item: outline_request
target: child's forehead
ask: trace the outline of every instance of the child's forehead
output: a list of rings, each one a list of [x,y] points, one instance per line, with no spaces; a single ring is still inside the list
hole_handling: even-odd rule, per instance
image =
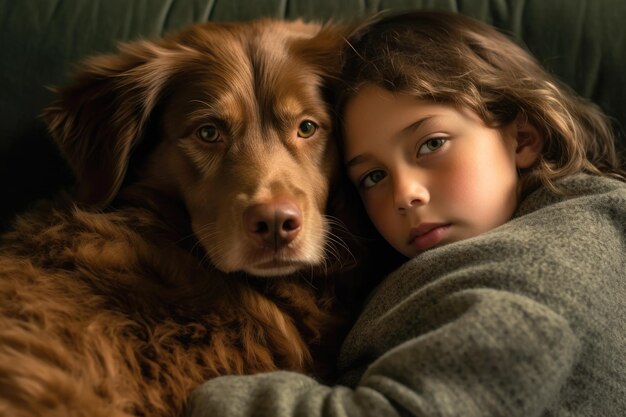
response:
[[[349,134],[363,129],[378,130],[388,128],[399,132],[412,125],[419,120],[427,120],[426,126],[436,125],[441,126],[450,123],[457,125],[467,123],[485,125],[483,119],[471,108],[454,103],[437,101],[414,96],[408,93],[390,91],[375,85],[369,85],[352,98],[346,109],[344,120],[344,126]]]
[[[372,103],[376,103],[382,106],[388,105],[391,106],[409,106],[416,109],[425,108],[429,108],[449,112],[459,112],[465,114],[475,114],[469,107],[460,105],[451,101],[436,100],[412,91],[394,91],[373,83],[364,83],[356,92],[349,101],[348,105],[356,103],[365,104]]]

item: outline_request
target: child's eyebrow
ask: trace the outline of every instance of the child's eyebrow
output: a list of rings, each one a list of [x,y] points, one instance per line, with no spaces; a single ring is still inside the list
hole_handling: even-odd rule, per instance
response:
[[[417,130],[422,124],[431,119],[437,116],[435,115],[430,115],[422,118],[413,123],[406,127],[401,130],[400,135],[402,135],[409,132],[410,131]]]
[[[351,168],[355,166],[363,163],[367,161],[368,157],[366,155],[362,154],[361,154],[349,160],[346,164],[346,168],[350,169]]]

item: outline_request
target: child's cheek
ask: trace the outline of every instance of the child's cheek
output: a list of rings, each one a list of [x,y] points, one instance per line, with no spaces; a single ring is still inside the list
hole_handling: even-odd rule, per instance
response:
[[[476,187],[476,182],[481,180],[475,171],[474,167],[463,160],[457,159],[446,161],[447,163],[442,165],[438,171],[435,180],[437,181],[436,190],[440,197],[445,203],[454,207],[458,206],[465,207],[473,200]]]
[[[362,200],[368,216],[371,220],[376,228],[380,230],[381,224],[384,219],[388,217],[388,207],[391,203],[382,193],[370,192],[366,192],[362,194]]]
[[[442,174],[446,185],[442,203],[448,207],[451,215],[465,220],[476,228],[476,234],[484,232],[505,222],[509,219],[516,206],[516,193],[517,183],[515,171],[505,164],[497,164],[498,160],[477,158],[472,160],[459,161],[455,164],[451,164]]]

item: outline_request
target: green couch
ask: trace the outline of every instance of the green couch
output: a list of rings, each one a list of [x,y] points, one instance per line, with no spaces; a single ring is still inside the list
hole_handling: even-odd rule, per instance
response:
[[[245,20],[265,16],[291,19],[300,17],[306,20],[351,20],[379,10],[390,9],[426,8],[451,10],[470,15],[491,23],[519,39],[552,71],[583,95],[600,104],[607,113],[614,117],[620,141],[625,144],[624,127],[626,123],[626,88],[623,82],[626,71],[626,0],[293,0],[0,0],[0,142],[1,150],[0,177],[2,193],[0,208],[0,228],[6,228],[12,217],[35,200],[50,196],[72,181],[71,175],[46,133],[45,127],[37,116],[53,99],[53,94],[46,87],[63,83],[73,65],[87,55],[114,50],[117,41],[145,37],[155,37],[198,21]]]

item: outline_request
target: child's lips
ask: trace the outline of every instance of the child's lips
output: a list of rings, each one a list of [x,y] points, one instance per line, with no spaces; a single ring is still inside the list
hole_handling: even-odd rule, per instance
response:
[[[421,251],[434,247],[441,241],[447,232],[451,224],[439,223],[425,223],[419,225],[419,227],[411,229],[408,243],[412,246]]]

